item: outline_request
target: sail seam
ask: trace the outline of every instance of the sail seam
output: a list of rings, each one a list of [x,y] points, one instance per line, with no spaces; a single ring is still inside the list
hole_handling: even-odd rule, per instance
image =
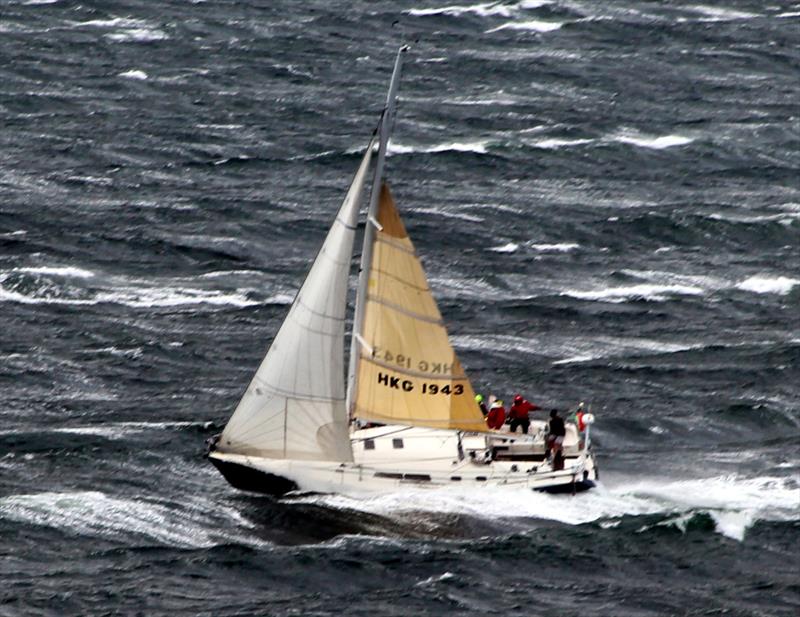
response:
[[[382,299],[372,294],[367,294],[367,300],[377,303],[417,320],[437,325],[444,326],[443,320],[440,318],[432,318],[407,309],[401,306]]]
[[[401,243],[388,237],[384,233],[383,236],[376,234],[375,240],[376,242],[385,244],[389,246],[398,250],[417,257],[416,251],[412,248],[408,248]]]
[[[311,394],[294,391],[285,390],[275,386],[271,383],[259,380],[259,384],[256,388],[267,390],[272,394],[276,394],[284,398],[290,398],[294,400],[304,400],[316,402],[332,402],[343,401],[345,397],[338,397],[318,396]]]
[[[338,266],[342,267],[347,266],[349,267],[350,263],[349,259],[341,261],[336,259],[333,253],[329,252],[329,248],[328,250],[324,245],[320,251],[320,255],[324,256],[328,261]],[[355,230],[357,228],[351,228],[351,230]]]
[[[333,315],[329,315],[321,312],[316,311],[307,305],[299,298],[296,303],[301,306],[307,311],[313,315],[321,318],[326,319],[333,321],[342,322],[346,321],[346,318]],[[320,331],[314,330],[298,321],[296,322],[298,325],[316,333],[325,334],[324,332]]]
[[[352,231],[356,231],[357,230],[357,226],[355,225],[351,225],[346,222],[339,217],[338,217],[334,220],[344,226],[347,229]]]
[[[429,292],[431,291],[429,287],[421,287],[414,284],[398,276],[377,267],[373,266],[372,271],[377,272],[400,283],[417,291],[424,292]]]

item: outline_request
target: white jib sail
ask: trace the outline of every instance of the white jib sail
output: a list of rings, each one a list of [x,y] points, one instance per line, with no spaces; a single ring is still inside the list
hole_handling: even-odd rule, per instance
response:
[[[365,180],[373,149],[371,141],[332,227],[268,352],[223,432],[217,447],[222,451],[272,458],[352,461],[348,415],[345,404],[344,357],[344,330],[348,283],[356,224]]]

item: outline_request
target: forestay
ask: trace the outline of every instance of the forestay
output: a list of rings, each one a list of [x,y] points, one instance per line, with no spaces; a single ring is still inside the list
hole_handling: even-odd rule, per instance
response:
[[[352,461],[349,434],[349,423],[345,403],[344,364],[344,327],[348,284],[354,236],[363,188],[373,149],[371,141],[345,199],[321,249],[287,316],[260,366],[222,434],[218,446],[221,451],[264,457],[314,460]]]
[[[423,268],[398,213],[388,187],[385,183],[381,188],[366,295],[363,324],[361,330],[353,414],[363,421],[476,431],[486,430],[485,422],[474,400],[474,391],[451,345],[439,310],[429,288]]]

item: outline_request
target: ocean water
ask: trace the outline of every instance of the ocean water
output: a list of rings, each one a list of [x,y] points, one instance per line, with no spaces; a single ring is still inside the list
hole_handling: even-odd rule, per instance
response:
[[[800,609],[800,2],[675,3],[634,0],[352,2],[2,0],[0,12],[0,615],[679,615],[790,616]],[[545,407],[590,404],[602,481],[597,489],[574,497],[503,491],[405,491],[364,499],[304,494],[277,500],[233,490],[203,458],[203,441],[223,427],[276,331],[330,223],[380,114],[396,48],[410,42],[386,172],[460,356],[477,389],[507,397],[518,391]]]

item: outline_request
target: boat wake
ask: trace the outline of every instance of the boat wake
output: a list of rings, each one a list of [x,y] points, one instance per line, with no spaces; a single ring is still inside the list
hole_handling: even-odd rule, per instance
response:
[[[185,505],[179,508],[147,498],[123,498],[96,491],[73,491],[10,495],[0,499],[0,519],[54,528],[74,534],[119,542],[129,545],[160,545],[184,548],[205,548],[228,543],[258,545],[262,542],[246,530],[254,526],[234,508],[215,504],[214,509],[200,503]],[[235,531],[224,531],[231,528]]]
[[[285,502],[311,504],[401,519],[431,515],[453,514],[496,521],[507,521],[517,532],[530,527],[531,519],[551,521],[568,525],[596,523],[605,528],[618,526],[625,518],[642,516],[661,515],[655,526],[674,526],[684,532],[694,516],[705,515],[713,520],[716,532],[742,542],[748,528],[758,521],[800,521],[796,505],[800,500],[800,478],[761,477],[747,478],[735,475],[699,479],[627,481],[608,487],[600,483],[596,489],[577,496],[547,494],[500,488],[488,488],[477,491],[464,488],[450,488],[434,491],[408,489],[378,496],[350,497],[339,495],[303,495],[286,498]]]

